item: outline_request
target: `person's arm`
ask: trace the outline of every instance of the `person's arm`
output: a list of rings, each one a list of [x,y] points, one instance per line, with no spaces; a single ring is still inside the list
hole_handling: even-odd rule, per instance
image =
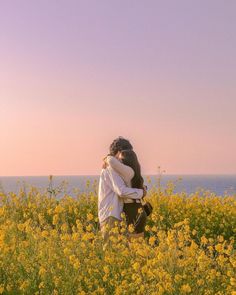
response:
[[[142,189],[133,188],[129,188],[125,183],[121,176],[112,168],[110,167],[106,168],[108,169],[110,177],[112,184],[112,188],[117,195],[119,195],[119,197],[125,198],[140,199],[142,198],[144,193]]]
[[[118,172],[127,183],[134,177],[134,170],[130,167],[124,164],[115,157],[113,156],[108,155],[105,159],[105,162],[117,172]]]

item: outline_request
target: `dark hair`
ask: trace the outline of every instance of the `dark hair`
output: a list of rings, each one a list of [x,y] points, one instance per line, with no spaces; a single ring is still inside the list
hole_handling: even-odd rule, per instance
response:
[[[134,176],[131,181],[132,188],[138,188],[142,189],[143,188],[144,180],[142,176],[141,175],[141,169],[136,153],[132,150],[122,150],[121,153],[122,158],[121,159],[122,163],[130,167],[134,170]]]
[[[113,157],[114,156],[118,153],[117,152],[124,150],[132,150],[133,148],[130,142],[126,139],[121,136],[120,136],[114,140],[110,146],[110,153]]]

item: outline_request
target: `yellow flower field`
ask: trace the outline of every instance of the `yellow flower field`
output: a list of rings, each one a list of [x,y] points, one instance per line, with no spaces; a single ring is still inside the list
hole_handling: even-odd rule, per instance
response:
[[[0,294],[154,294],[191,294],[222,295],[229,294],[236,295],[236,196],[217,196],[209,192],[197,192],[188,196],[184,193],[174,194],[172,189],[160,190],[153,188],[146,197],[152,204],[154,208],[153,213],[149,216],[144,240],[127,240],[126,234],[118,234],[112,237],[110,247],[103,251],[103,244],[97,217],[97,196],[96,191],[89,193],[78,193],[77,197],[73,198],[66,194],[60,200],[43,192],[32,186],[30,191],[26,194],[23,190],[17,195],[0,193]]]

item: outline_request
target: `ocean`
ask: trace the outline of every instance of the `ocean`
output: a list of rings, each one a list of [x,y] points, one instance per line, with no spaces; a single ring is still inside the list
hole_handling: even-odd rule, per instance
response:
[[[157,176],[152,175],[148,176],[144,176],[145,182],[149,189],[161,183],[161,187],[165,188],[168,182],[171,181],[175,183],[175,187],[174,192],[185,192],[189,195],[199,189],[204,189],[220,195],[232,195],[236,196],[236,175],[168,175],[162,174],[160,183]],[[64,193],[70,194],[71,196],[75,196],[79,192],[84,192],[97,191],[99,175],[76,176],[76,175],[70,176],[67,175],[63,176],[53,176],[52,183],[53,188],[58,188],[59,190],[64,180]],[[13,192],[17,193],[22,187],[27,191],[32,186],[36,187],[43,191],[49,187],[49,176],[13,176],[7,177],[0,177],[0,190],[6,193]],[[57,196],[63,195],[63,191]]]

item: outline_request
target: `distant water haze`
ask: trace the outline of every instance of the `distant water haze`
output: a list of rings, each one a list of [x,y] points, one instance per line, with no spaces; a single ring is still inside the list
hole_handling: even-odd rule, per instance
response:
[[[232,195],[236,195],[236,175],[167,175],[163,174],[160,179],[162,188],[165,188],[168,182],[171,181],[176,184],[175,192],[185,192],[189,194],[194,192],[198,189],[206,189],[219,195],[223,195],[227,194]],[[65,188],[66,188],[65,192],[72,196],[76,196],[76,192],[93,192],[97,193],[99,179],[99,175],[75,176],[68,176],[53,176],[52,181],[53,187],[56,188],[60,186],[64,181],[66,185]],[[0,177],[1,189],[6,193],[11,191],[17,193],[20,189],[25,187],[27,192],[31,185],[36,187],[43,191],[49,187],[49,176],[15,176],[13,177]],[[150,190],[153,186],[158,188],[158,176],[150,175],[144,177],[145,183]],[[62,192],[59,196],[63,196]]]

